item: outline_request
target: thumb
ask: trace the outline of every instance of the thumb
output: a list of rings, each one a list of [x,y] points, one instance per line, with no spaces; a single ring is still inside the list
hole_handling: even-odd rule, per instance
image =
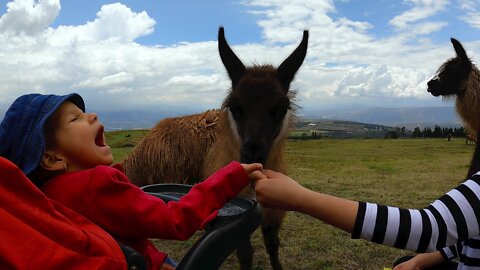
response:
[[[262,170],[263,167],[262,164],[258,163],[253,163],[251,164],[242,164],[243,167],[245,171],[249,174],[253,172],[258,170]]]

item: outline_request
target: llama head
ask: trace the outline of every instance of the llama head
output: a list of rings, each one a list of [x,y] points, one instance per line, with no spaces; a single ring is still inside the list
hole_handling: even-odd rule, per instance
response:
[[[461,96],[465,93],[466,83],[472,70],[473,65],[459,41],[451,37],[451,41],[456,53],[456,57],[450,59],[440,66],[435,77],[433,78],[427,83],[429,92],[434,96],[448,96],[457,95]]]
[[[292,104],[289,90],[291,81],[302,64],[306,54],[308,43],[308,31],[303,31],[303,38],[300,44],[290,56],[282,62],[278,68],[268,65],[255,65],[251,67],[245,67],[229,46],[225,39],[223,26],[219,28],[218,45],[221,59],[227,71],[232,83],[231,91],[225,99],[222,107],[228,109],[232,128],[241,145],[240,161],[245,163],[258,162],[265,164],[272,144],[280,137],[285,135],[289,120]]]

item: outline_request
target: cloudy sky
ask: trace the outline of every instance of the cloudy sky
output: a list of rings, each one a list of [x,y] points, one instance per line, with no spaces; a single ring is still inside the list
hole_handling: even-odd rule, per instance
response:
[[[203,1],[189,0],[161,1],[157,0],[129,1],[25,0],[8,1],[0,0],[0,109],[1,115],[18,95],[34,92],[62,94],[76,91],[85,98],[88,110],[150,109],[168,106],[185,107],[200,110],[219,107],[230,84],[217,52],[217,32],[220,25],[224,25],[227,40],[244,64],[279,64],[290,54],[300,41],[304,29],[311,31],[307,56],[292,85],[298,92],[298,104],[308,110],[373,106],[396,107],[452,105],[432,96],[426,92],[426,83],[434,74],[440,64],[455,55],[449,37],[460,39],[473,61],[480,59],[480,0],[368,0],[207,0]]]

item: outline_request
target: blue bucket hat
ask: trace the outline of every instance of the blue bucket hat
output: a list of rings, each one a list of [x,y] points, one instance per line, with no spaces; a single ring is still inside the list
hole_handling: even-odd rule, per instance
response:
[[[27,176],[36,169],[40,163],[43,154],[45,150],[44,126],[49,117],[57,110],[60,105],[66,101],[70,101],[85,112],[85,105],[81,96],[75,93],[65,95],[53,95],[31,94],[21,96],[15,100],[7,111],[3,120],[0,125],[0,156],[8,159],[18,166]]]

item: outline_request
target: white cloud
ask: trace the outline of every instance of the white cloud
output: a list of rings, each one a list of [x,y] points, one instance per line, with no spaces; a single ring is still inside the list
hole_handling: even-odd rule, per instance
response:
[[[373,27],[370,23],[366,22],[364,22],[352,21],[345,18],[342,18],[338,20],[338,25],[340,26],[344,26],[349,28],[354,29],[359,32],[364,32],[372,28]]]
[[[389,21],[389,25],[393,26],[399,34],[404,36],[405,38],[409,38],[423,35],[427,35],[439,31],[448,26],[447,21],[433,21],[431,18],[447,10],[447,7],[451,4],[449,0],[404,0],[404,4],[409,5],[411,8],[396,16]]]
[[[310,28],[314,25],[324,25],[333,23],[331,19],[327,16],[327,13],[335,12],[335,8],[332,0],[323,1],[309,0],[290,1],[288,0],[250,0],[243,3],[251,8],[250,12],[259,16],[258,24],[262,27],[264,36],[268,42],[289,42],[296,41],[298,36],[298,29],[306,29]]]
[[[213,75],[179,75],[171,77],[170,79],[163,84],[164,86],[181,87],[189,87],[193,86],[200,91],[205,91],[210,89],[211,85],[222,83],[222,81],[225,79],[215,74]]]
[[[102,88],[118,86],[126,85],[131,83],[135,80],[135,76],[130,73],[126,73],[125,70],[117,73],[101,77],[102,78],[92,77],[87,79],[75,85],[74,84],[75,88]]]
[[[408,28],[411,24],[428,18],[436,14],[441,11],[445,10],[446,6],[449,4],[449,0],[405,0],[404,2],[412,6],[412,8],[397,16],[391,19],[389,23],[395,27],[400,30],[404,30]]]
[[[466,14],[460,18],[464,21],[464,22],[475,28],[480,29],[480,0],[459,0],[460,4],[460,8],[465,11],[466,11]]]
[[[459,0],[460,8],[464,10],[471,11],[476,11],[478,6],[479,2],[478,0]]]
[[[0,32],[5,33],[28,35],[35,35],[44,31],[44,29],[50,25],[59,13],[60,9],[59,0],[42,0],[38,1],[32,0],[20,0],[7,3],[7,13],[0,17]]]
[[[155,21],[144,11],[138,13],[132,12],[129,8],[122,4],[118,3],[111,4],[102,6],[100,11],[97,13],[97,17],[94,21],[78,26],[61,26],[56,29],[51,29],[46,34],[50,35],[49,40],[53,45],[66,45],[72,42],[87,42],[108,41],[131,42],[137,38],[152,33],[154,30]]]
[[[49,26],[58,14],[60,7],[59,1],[35,1],[17,0],[8,4],[7,13],[0,18],[0,83],[3,100],[12,100],[20,94],[28,92],[59,93],[78,91],[88,97],[102,98],[107,104],[128,103],[128,96],[115,94],[132,92],[141,96],[135,89],[143,89],[145,84],[156,83],[157,75],[162,73],[162,63],[176,61],[164,53],[170,50],[142,46],[134,42],[135,38],[152,33],[155,22],[146,12],[134,13],[127,6],[117,3],[102,6],[95,20],[78,26],[61,26],[55,29]],[[163,70],[169,69],[164,65]]]
[[[354,96],[381,97],[428,97],[427,92],[425,90],[425,78],[429,76],[429,72],[425,70],[411,69],[401,67],[381,65],[370,65],[372,66],[354,68],[347,72],[338,86],[337,95]]]

